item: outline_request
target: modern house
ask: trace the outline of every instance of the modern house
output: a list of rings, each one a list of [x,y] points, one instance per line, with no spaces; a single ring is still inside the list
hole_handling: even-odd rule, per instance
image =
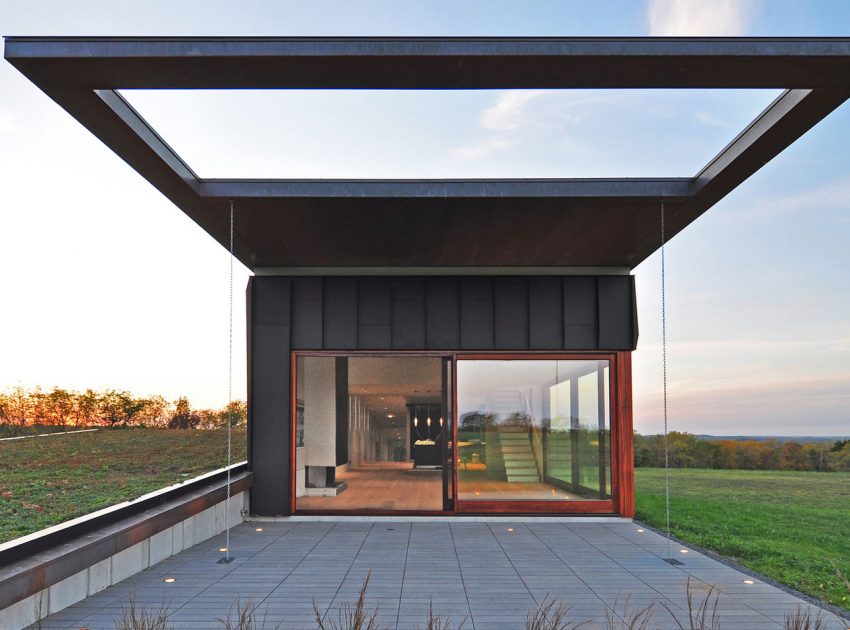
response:
[[[231,203],[234,210],[235,254],[254,274],[248,286],[249,467],[253,474],[249,511],[254,515],[329,514],[482,515],[487,514],[634,515],[630,354],[639,342],[633,269],[660,247],[663,204],[666,236],[672,238],[850,96],[850,41],[844,39],[492,38],[114,38],[7,37],[5,58],[224,246],[229,246]],[[697,174],[685,178],[417,180],[212,180],[198,177],[118,91],[137,89],[439,89],[780,88],[786,90]]]

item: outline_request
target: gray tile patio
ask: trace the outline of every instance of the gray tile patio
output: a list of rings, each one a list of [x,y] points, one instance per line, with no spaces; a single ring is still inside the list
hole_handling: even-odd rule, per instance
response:
[[[571,605],[571,619],[593,621],[587,628],[603,628],[604,610],[614,607],[618,613],[662,600],[668,602],[687,628],[685,583],[691,577],[698,600],[712,584],[720,590],[718,616],[724,628],[779,629],[785,613],[807,603],[764,582],[744,583],[750,577],[691,550],[684,554],[676,544],[670,549],[684,564],[674,567],[662,560],[668,553],[665,539],[632,523],[468,522],[457,520],[450,522],[306,522],[242,523],[231,534],[232,564],[216,564],[224,538],[223,534],[181,553],[43,620],[42,628],[112,628],[131,592],[148,609],[166,606],[175,629],[218,628],[217,618],[224,617],[237,598],[254,601],[265,616],[265,628],[315,629],[313,602],[334,616],[344,601],[353,602],[366,576],[371,574],[367,603],[377,607],[384,627],[407,630],[422,627],[430,600],[436,612],[459,621],[466,617],[465,630],[522,629],[527,611],[549,597]],[[649,628],[678,628],[665,610],[658,606]],[[850,627],[830,616],[829,628],[842,629]],[[165,577],[177,578],[172,584],[163,583]]]

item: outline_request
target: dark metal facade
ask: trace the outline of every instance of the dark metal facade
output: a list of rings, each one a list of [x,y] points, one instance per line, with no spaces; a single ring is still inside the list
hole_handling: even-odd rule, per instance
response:
[[[267,276],[251,278],[248,287],[249,391],[249,462],[255,476],[252,491],[252,512],[261,515],[287,515],[290,509],[291,385],[291,352],[297,350],[332,351],[517,351],[633,351],[638,337],[633,275],[612,276],[567,276],[291,277]]]

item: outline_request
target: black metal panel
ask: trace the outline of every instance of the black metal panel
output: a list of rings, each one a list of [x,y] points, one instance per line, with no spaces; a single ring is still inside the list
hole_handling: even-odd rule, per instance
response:
[[[427,348],[432,349],[454,349],[460,347],[460,280],[455,277],[433,277],[426,280],[426,332]]]
[[[423,278],[397,278],[392,280],[392,349],[424,349],[426,335],[425,316],[426,312],[425,303],[425,283]]]
[[[253,331],[251,401],[249,413],[252,427],[251,438],[251,468],[256,474],[257,482],[252,490],[251,508],[258,514],[287,514],[289,509],[290,423],[290,401],[289,326],[255,325]]]
[[[305,277],[294,277],[292,281],[292,349],[323,349],[323,283],[321,278]]]
[[[631,276],[598,277],[599,343],[600,348],[612,350],[632,350],[634,337],[633,322],[633,285]]]
[[[252,303],[252,315],[256,324],[265,324],[290,325],[290,317],[291,277],[257,277],[252,280],[255,288]]]
[[[563,345],[564,332],[563,321],[563,283],[561,277],[551,276],[529,277],[529,349],[561,349]]]
[[[358,280],[358,345],[360,349],[386,349],[391,347],[392,315],[391,286],[388,279],[379,277],[365,277]]]
[[[529,349],[529,302],[528,279],[520,276],[508,276],[494,278],[494,307],[495,347],[501,349]]]
[[[565,349],[584,350],[590,350],[599,348],[597,334],[597,312],[596,277],[563,277],[563,326],[564,334],[563,341]]]
[[[485,350],[494,349],[495,337],[494,325],[493,277],[462,277],[461,281],[460,304],[460,316],[461,349]]]
[[[349,422],[348,361],[348,357],[335,357],[335,386],[336,420],[336,465],[340,466],[349,462],[348,438],[349,434]]]
[[[356,278],[350,277],[326,277],[324,281],[324,304],[323,313],[324,347],[328,349],[354,349],[358,348],[357,333],[358,292]]]

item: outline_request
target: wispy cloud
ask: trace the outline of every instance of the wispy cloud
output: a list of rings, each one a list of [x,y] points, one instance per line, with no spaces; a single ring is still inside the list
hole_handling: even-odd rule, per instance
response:
[[[850,210],[850,175],[796,194],[768,198],[747,208],[744,208],[730,216],[730,220],[738,222],[761,218],[771,218],[793,214],[798,212],[830,210]]]
[[[532,121],[528,113],[530,106],[540,99],[545,97],[545,92],[541,90],[530,90],[526,91],[511,91],[500,94],[494,105],[484,110],[480,117],[480,126],[489,131],[496,132],[512,132],[528,126]]]
[[[647,17],[650,35],[657,36],[735,36],[747,34],[751,23],[759,8],[759,2],[754,0],[650,0],[647,10]]]
[[[701,124],[716,127],[730,127],[729,123],[720,117],[710,112],[704,111],[699,111],[694,114],[694,119]]]
[[[571,132],[602,104],[611,104],[611,99],[604,95],[581,91],[557,92],[542,90],[527,90],[523,91],[509,91],[500,93],[492,105],[481,111],[477,122],[483,136],[472,143],[452,149],[449,155],[460,160],[476,160],[536,139],[557,137],[561,143],[576,141]]]

